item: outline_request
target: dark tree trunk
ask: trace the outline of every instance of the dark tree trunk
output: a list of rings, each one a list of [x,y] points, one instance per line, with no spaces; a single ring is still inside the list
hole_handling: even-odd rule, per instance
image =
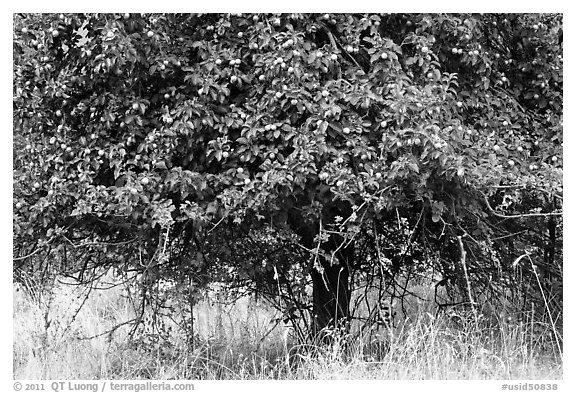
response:
[[[317,334],[326,328],[331,328],[344,325],[350,315],[349,307],[351,294],[349,280],[350,268],[353,264],[354,252],[354,242],[348,243],[341,235],[331,234],[329,239],[320,245],[320,249],[325,254],[312,257],[310,271],[313,287],[313,335]],[[316,237],[320,231],[321,225],[319,221],[306,221],[297,209],[292,209],[288,218],[291,227],[301,238],[301,244],[309,250],[316,250],[318,246]],[[333,221],[335,216],[347,217],[350,213],[351,209],[333,204],[324,210],[322,220],[325,226]]]
[[[554,216],[550,216],[548,219],[548,223],[547,227],[548,231],[548,241],[544,248],[544,262],[551,268],[554,264],[555,260],[556,244],[556,220]],[[552,199],[549,209],[550,213],[554,211],[556,206],[555,207],[554,199]]]
[[[331,266],[330,260],[324,260],[320,262],[323,271],[312,266],[311,273],[313,285],[313,292],[314,334],[318,334],[323,328],[334,328],[340,326],[347,321],[349,314],[350,293],[349,276],[349,267],[352,262],[353,254],[353,246],[350,245],[335,253]],[[324,249],[329,256],[338,246],[343,239],[331,239],[328,245]]]

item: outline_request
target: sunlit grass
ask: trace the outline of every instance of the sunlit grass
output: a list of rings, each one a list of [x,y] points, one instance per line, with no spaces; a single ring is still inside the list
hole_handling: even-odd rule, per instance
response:
[[[139,341],[129,340],[130,325],[123,326],[108,334],[101,334],[134,317],[136,311],[120,287],[104,290],[94,290],[87,296],[83,288],[66,285],[56,285],[52,295],[30,293],[19,286],[14,289],[14,377],[20,379],[348,379],[562,379],[562,364],[549,325],[541,321],[518,322],[504,319],[489,323],[464,318],[456,322],[447,315],[436,316],[422,310],[388,328],[335,338],[330,347],[299,343],[282,324],[270,323],[277,315],[274,310],[248,297],[241,298],[228,306],[211,299],[204,300],[195,305],[195,341],[192,350],[177,329],[173,328],[169,345],[150,335]]]

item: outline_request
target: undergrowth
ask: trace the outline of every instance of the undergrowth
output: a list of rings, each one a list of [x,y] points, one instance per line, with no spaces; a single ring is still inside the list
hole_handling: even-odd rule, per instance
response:
[[[547,321],[537,320],[533,316],[486,318],[463,314],[449,313],[437,315],[427,311],[397,319],[391,326],[333,336],[328,346],[312,342],[303,343],[293,334],[293,330],[277,322],[278,315],[273,309],[249,297],[240,298],[232,304],[223,304],[217,297],[208,296],[194,307],[194,340],[193,345],[181,335],[173,322],[164,320],[166,336],[141,330],[135,336],[130,335],[132,324],[119,325],[134,318],[135,308],[121,287],[88,291],[82,287],[60,284],[47,293],[40,293],[19,285],[14,286],[14,329],[13,352],[14,378],[23,379],[348,379],[562,379],[562,366],[560,350],[555,343],[552,326]]]

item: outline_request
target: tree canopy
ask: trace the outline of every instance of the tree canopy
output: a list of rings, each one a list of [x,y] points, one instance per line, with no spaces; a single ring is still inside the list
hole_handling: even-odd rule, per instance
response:
[[[437,269],[448,284],[464,289],[464,273],[476,283],[472,297],[498,292],[509,280],[521,255],[531,255],[553,283],[561,276],[562,140],[563,65],[562,16],[553,14],[18,14],[14,16],[14,237],[16,266],[38,266],[41,255],[58,253],[64,271],[82,272],[94,266],[112,266],[154,273],[155,277],[196,277],[196,282],[239,280],[301,292],[308,277],[312,278],[313,315],[319,328],[349,315],[349,301],[357,271],[389,280],[407,269]],[[517,289],[534,284],[514,282]]]

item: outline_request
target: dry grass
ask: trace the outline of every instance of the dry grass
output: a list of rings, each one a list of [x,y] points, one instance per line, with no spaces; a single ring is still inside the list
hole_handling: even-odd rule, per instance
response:
[[[129,326],[123,326],[112,333],[88,339],[134,317],[134,309],[119,287],[102,291],[94,290],[87,296],[82,288],[57,284],[51,296],[30,293],[19,287],[14,289],[14,341],[13,346],[14,378],[23,379],[360,379],[562,379],[562,364],[549,327],[545,322],[515,322],[500,319],[490,324],[463,319],[456,323],[448,315],[436,318],[426,311],[412,315],[410,322],[399,323],[394,328],[368,332],[354,338],[338,337],[330,347],[296,345],[284,327],[269,323],[277,315],[273,310],[249,298],[243,298],[228,306],[206,299],[195,306],[195,348],[191,351],[174,326],[170,343],[159,341],[155,335],[144,335],[141,341],[128,341]]]

